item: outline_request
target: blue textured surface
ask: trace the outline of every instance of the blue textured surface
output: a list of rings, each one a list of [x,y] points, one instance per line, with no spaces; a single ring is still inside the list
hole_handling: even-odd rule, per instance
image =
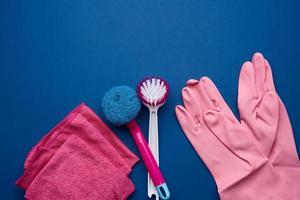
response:
[[[23,199],[24,192],[14,186],[14,182],[22,173],[22,165],[27,152],[43,135],[53,127],[70,111],[81,102],[85,102],[99,114],[102,95],[111,87],[124,84],[133,87],[145,76],[156,75],[166,78],[170,85],[170,95],[167,102],[161,109],[159,115],[160,137],[160,163],[174,200],[193,199],[213,200],[218,198],[215,184],[212,177],[183,134],[176,120],[174,110],[175,105],[181,103],[180,92],[187,79],[207,75],[214,81],[237,116],[236,100],[238,75],[242,62],[250,58],[254,52],[261,51],[271,62],[277,89],[287,108],[292,122],[298,149],[300,145],[299,101],[300,93],[299,83],[300,65],[300,15],[299,11],[300,1],[292,0],[281,1],[277,0],[166,0],[162,1],[152,0],[44,0],[1,0],[0,6],[0,93],[1,113],[0,117],[1,129],[0,152],[0,188],[1,198],[10,200]],[[141,162],[133,170],[131,177],[136,186],[136,190],[131,200],[146,200],[146,170]],[[123,128],[112,128],[135,153],[137,150],[127,129]],[[137,120],[147,136],[148,127],[148,111],[144,106]]]
[[[111,88],[109,91],[105,92],[105,94],[102,100],[101,106],[102,108],[102,112],[105,118],[111,123],[116,126],[120,126],[125,125],[137,117],[141,108],[141,103],[138,96],[137,95],[136,91],[132,88],[127,86],[118,86]]]

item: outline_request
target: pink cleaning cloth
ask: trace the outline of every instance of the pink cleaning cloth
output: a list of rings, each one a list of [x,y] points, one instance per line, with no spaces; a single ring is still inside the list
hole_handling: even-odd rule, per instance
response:
[[[98,152],[116,167],[122,170],[127,174],[131,171],[131,167],[139,160],[116,136],[94,112],[84,104],[81,104],[69,114],[52,130],[46,135],[42,139],[37,145],[35,145],[29,153],[24,165],[24,173],[22,177],[18,179],[16,184],[26,190],[33,180],[55,153],[60,146],[71,136],[74,135],[80,138]]]
[[[94,148],[77,136],[72,135],[59,147],[55,153],[39,173],[34,179],[27,189],[25,196],[26,199],[31,200],[103,200],[125,200],[134,190],[134,186],[124,171],[114,165],[107,159],[105,155],[100,153]]]

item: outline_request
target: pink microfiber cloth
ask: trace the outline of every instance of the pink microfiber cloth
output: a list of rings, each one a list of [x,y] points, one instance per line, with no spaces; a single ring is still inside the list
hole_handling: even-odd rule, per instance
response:
[[[79,138],[75,136],[70,136],[65,142],[57,151],[32,182],[27,189],[25,197],[29,200],[47,200],[51,199],[56,200],[71,200],[75,199],[82,200],[125,200],[134,190],[134,186],[128,177],[126,173],[115,166],[96,151]]]
[[[68,151],[65,146],[71,137],[74,138],[70,141],[74,142],[75,138],[80,141],[76,143],[84,144],[92,150],[85,153],[88,155],[98,155],[97,159],[110,164],[104,168],[99,164],[99,170],[105,172],[102,179],[105,180],[105,176],[112,178],[109,174],[109,170],[116,170],[122,172],[126,178],[130,171],[132,166],[139,160],[115,135],[93,111],[84,104],[82,104],[75,109],[47,135],[43,137],[41,141],[30,151],[24,165],[24,174],[16,183],[25,190],[30,187],[30,191],[34,190],[31,184],[36,182],[42,177],[42,172],[46,171],[47,173],[51,174],[48,168],[49,165],[53,164],[53,159],[59,157],[61,164],[54,164],[57,165],[67,165],[67,159],[63,159],[62,155],[66,155],[65,153],[61,155],[58,153]],[[90,171],[87,167],[76,170],[79,172],[73,174],[78,180],[86,178],[85,171]],[[103,188],[105,188],[111,184],[115,184],[116,179],[110,179]],[[132,184],[126,184],[131,192],[133,191]],[[53,174],[49,177],[54,177],[57,172],[53,170]],[[68,178],[66,179],[70,186],[72,185]],[[69,149],[70,153],[75,149]],[[115,193],[119,191],[117,186]],[[53,199],[64,199],[59,197]],[[54,180],[46,180],[50,182]],[[107,198],[99,198],[103,200]],[[123,192],[122,199],[125,193]]]

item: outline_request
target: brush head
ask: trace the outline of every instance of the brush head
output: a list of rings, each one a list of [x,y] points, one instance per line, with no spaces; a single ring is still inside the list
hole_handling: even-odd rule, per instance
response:
[[[163,79],[158,77],[147,77],[138,84],[137,88],[137,92],[139,97],[145,105],[154,106],[158,106],[164,104],[168,96],[169,90],[169,86],[167,82]]]
[[[119,87],[114,87],[105,93],[104,97],[103,97],[101,106],[103,111],[103,113],[106,119],[114,125],[119,126],[127,124],[136,118],[139,112],[141,107],[141,103],[139,99],[135,90],[130,87],[126,86],[117,86]]]

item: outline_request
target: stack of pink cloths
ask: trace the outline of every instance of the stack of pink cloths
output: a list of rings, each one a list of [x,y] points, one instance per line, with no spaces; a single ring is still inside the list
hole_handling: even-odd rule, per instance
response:
[[[26,191],[25,198],[28,200],[110,200],[125,200],[134,190],[134,185],[128,177],[132,167],[138,160],[138,159],[116,136],[93,111],[84,104],[81,104],[75,109],[40,141],[29,153],[24,165],[24,175],[18,179],[16,184]]]

